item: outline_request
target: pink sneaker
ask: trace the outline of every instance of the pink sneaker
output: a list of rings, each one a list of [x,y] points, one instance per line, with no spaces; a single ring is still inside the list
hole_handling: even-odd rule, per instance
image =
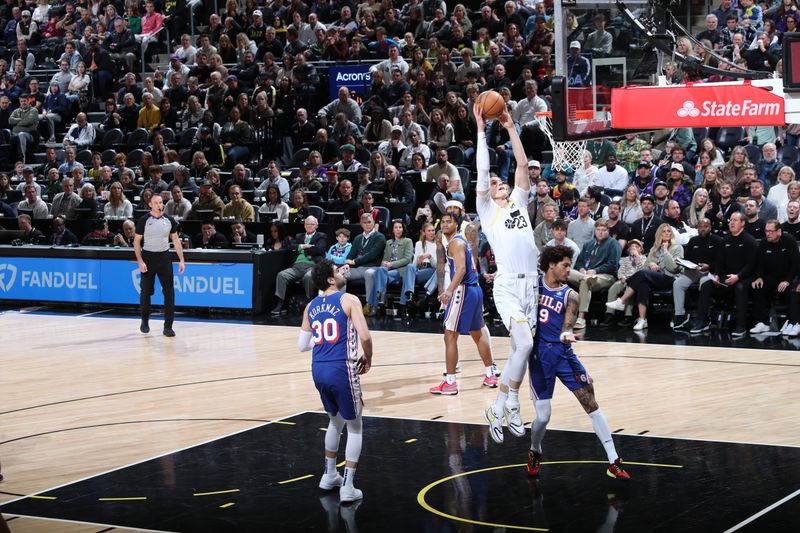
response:
[[[444,380],[438,385],[429,389],[429,393],[437,395],[458,395],[458,388],[457,383],[449,384]]]
[[[495,374],[491,376],[485,377],[482,384],[487,387],[492,388],[497,388],[498,386],[498,378]]]

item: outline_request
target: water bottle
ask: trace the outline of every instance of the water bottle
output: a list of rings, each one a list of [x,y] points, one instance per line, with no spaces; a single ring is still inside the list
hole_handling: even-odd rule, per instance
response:
[[[256,237],[257,241],[257,245],[259,248],[263,248],[264,246],[264,235],[262,234],[258,234]]]

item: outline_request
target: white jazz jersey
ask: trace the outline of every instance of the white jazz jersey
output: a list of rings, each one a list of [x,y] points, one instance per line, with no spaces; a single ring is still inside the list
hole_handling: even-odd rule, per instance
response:
[[[491,198],[488,190],[485,196],[478,195],[476,202],[476,209],[481,221],[481,228],[491,245],[496,261],[498,275],[523,273],[532,275],[537,272],[538,264],[538,251],[535,244],[533,231],[527,210],[529,191],[524,191],[515,187],[511,193],[509,206],[502,208]]]

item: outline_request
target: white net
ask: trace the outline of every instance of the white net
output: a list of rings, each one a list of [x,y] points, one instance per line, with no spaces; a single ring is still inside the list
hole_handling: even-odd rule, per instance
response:
[[[552,113],[537,113],[536,117],[542,130],[548,138],[552,146],[553,160],[551,165],[554,170],[562,170],[568,168],[574,172],[577,169],[582,167],[582,161],[583,153],[586,148],[586,140],[580,141],[556,141],[553,139],[552,126]]]

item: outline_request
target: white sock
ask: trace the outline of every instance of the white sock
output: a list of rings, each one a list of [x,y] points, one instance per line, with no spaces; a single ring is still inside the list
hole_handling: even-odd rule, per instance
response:
[[[614,463],[619,457],[615,449],[610,429],[606,419],[600,408],[589,414],[594,430],[601,442],[607,454],[609,463]]]
[[[455,374],[446,374],[446,380],[448,385],[450,385],[455,384],[456,380]]]
[[[353,488],[353,479],[356,472],[356,468],[346,467],[345,466],[344,473],[343,486],[350,488]]]
[[[536,417],[531,426],[531,450],[541,454],[542,450],[541,446],[551,415],[551,404],[550,400],[537,400],[534,402],[536,413]]]
[[[324,471],[325,475],[332,475],[337,473],[336,464],[336,457],[325,457],[325,467]]]
[[[499,390],[498,394],[497,399],[493,407],[493,412],[494,410],[495,415],[502,415],[505,404],[508,397],[508,393]]]
[[[505,404],[511,407],[519,407],[519,389],[509,389],[508,398]]]
[[[492,377],[494,374],[494,366],[492,365],[485,367],[485,373],[486,377]]]

